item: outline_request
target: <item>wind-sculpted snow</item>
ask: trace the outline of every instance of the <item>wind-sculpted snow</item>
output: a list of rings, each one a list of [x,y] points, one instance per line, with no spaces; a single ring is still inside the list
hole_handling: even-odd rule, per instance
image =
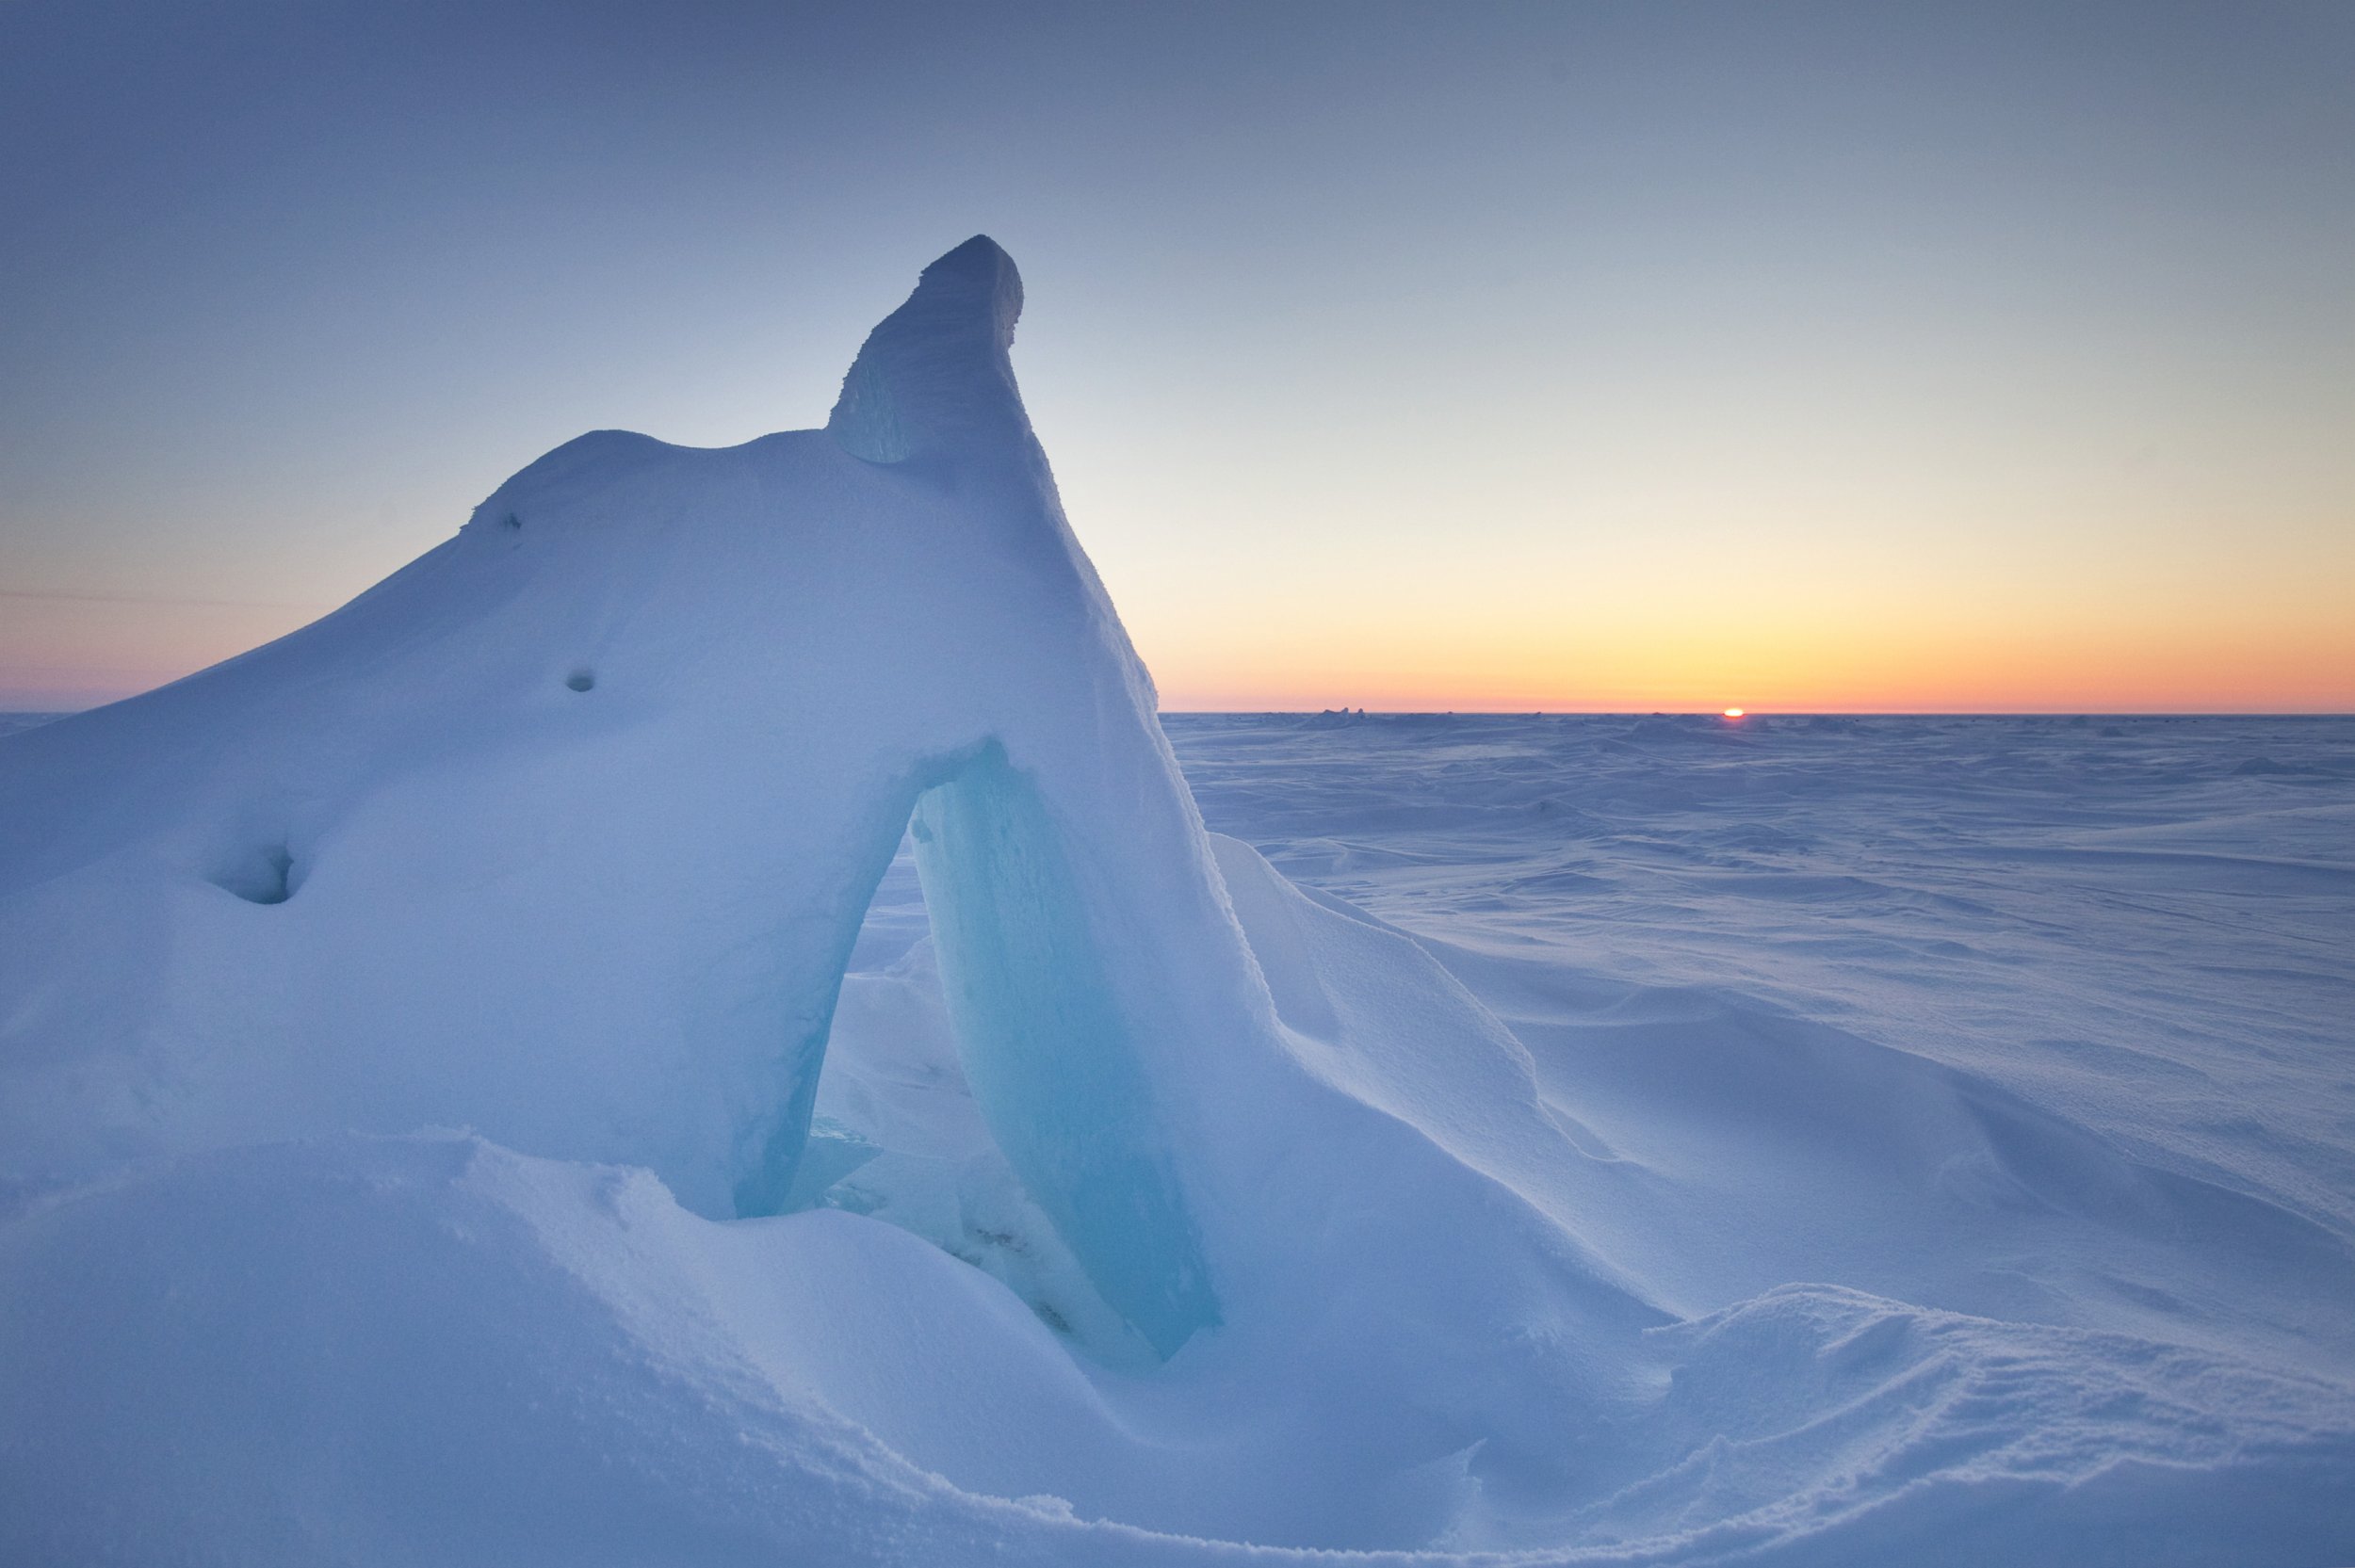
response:
[[[1218,1313],[1177,1179],[1188,1107],[1158,1103],[1166,1059],[1270,1029],[1151,707],[1151,688],[1063,518],[1004,358],[1020,288],[1002,251],[982,239],[945,256],[863,352],[853,383],[892,405],[909,461],[868,462],[817,431],[699,452],[612,431],[579,438],[500,486],[456,539],[317,625],[171,688],[21,736],[0,793],[0,892],[11,895],[0,978],[19,1007],[0,1124],[24,1180],[77,1180],[117,1159],[340,1130],[464,1125],[530,1152],[648,1165],[700,1214],[771,1213],[793,1188],[837,984],[869,896],[921,792],[964,777],[985,750],[1038,825],[1039,848],[1086,870],[1057,888],[1074,906],[998,904],[972,924],[1014,913],[1060,933],[1015,946],[1037,962],[1069,956],[1068,932],[1113,934],[1162,955],[1152,966],[1104,964],[1095,1007],[1121,1100],[1094,1116],[1030,1094],[983,1098],[1001,1138],[1065,1219],[1123,1205],[1123,1182],[1158,1230],[1073,1227],[1074,1250],[1164,1350]],[[1017,1048],[1021,1020],[1002,1020],[970,1043],[985,1055]],[[1064,994],[1045,981],[1019,993],[1034,1005]]]
[[[1007,359],[1021,287],[1004,252],[978,238],[941,259],[861,350],[827,427],[707,452],[608,431],[560,447],[497,489],[455,539],[314,627],[157,693],[0,740],[0,1562],[265,1564],[1600,1562],[2313,1564],[2355,1556],[2355,1280],[2346,1060],[2355,772],[2340,731],[2125,733],[1584,721],[1172,720],[1215,827],[1206,832],[1116,616],[1064,521]]]

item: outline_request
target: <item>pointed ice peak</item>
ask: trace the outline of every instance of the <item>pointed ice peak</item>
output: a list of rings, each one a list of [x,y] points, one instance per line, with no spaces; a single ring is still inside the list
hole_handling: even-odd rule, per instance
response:
[[[1010,436],[1026,436],[1029,430],[1007,355],[1023,301],[1020,279],[1012,258],[987,235],[976,235],[926,267],[912,296],[870,332],[849,373],[825,428],[845,450],[866,461],[896,464],[920,459],[953,465],[963,457],[983,455]]]
[[[989,236],[978,234],[924,267],[914,296],[895,315],[904,315],[929,300],[957,301],[957,308],[979,307],[988,312],[999,349],[1010,348],[1024,300],[1022,282],[1013,258]]]

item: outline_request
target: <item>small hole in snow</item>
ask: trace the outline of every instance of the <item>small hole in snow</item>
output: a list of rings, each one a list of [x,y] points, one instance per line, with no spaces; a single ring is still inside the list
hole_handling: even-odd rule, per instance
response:
[[[217,885],[248,902],[263,905],[284,904],[291,896],[297,881],[290,851],[281,845],[267,848],[228,866],[213,880]]]
[[[595,678],[593,672],[585,669],[575,671],[567,679],[565,683],[569,689],[577,692],[585,692],[590,690],[595,686]]]
[[[501,520],[501,525],[507,531],[520,531],[523,525],[519,514],[510,510]]]

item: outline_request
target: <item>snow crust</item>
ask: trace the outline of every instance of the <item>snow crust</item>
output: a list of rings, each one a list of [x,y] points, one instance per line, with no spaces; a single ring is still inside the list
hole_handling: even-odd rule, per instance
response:
[[[1063,515],[1007,358],[1021,286],[1004,252],[978,237],[939,260],[862,349],[827,427],[704,452],[614,431],[580,437],[502,484],[454,539],[315,626],[157,693],[0,737],[0,1560],[24,1563],[1257,1562],[2312,1563],[2355,1553],[2355,1378],[2344,1024],[2233,1037],[2296,1061],[2250,1095],[2225,1050],[2143,1051],[2123,1095],[2022,1029],[2038,972],[2093,970],[2120,920],[1981,950],[1956,938],[1950,888],[1897,889],[1807,839],[1761,750],[1777,736],[1647,720],[1555,736],[1370,723],[1175,724],[1224,836],[1207,832],[1120,623]],[[2045,864],[2212,867],[2344,960],[2355,867],[2307,842],[2268,861],[2233,850],[2271,830],[2148,816],[2097,845],[2048,834]],[[1582,901],[1667,859],[1819,927],[1643,897]],[[1951,859],[2022,849],[1919,828],[1971,798],[1948,787],[1887,811]],[[2276,1011],[2343,994],[2303,980],[2280,936]],[[2349,821],[2348,777],[2324,771],[2314,834]],[[2298,1123],[2278,1093],[2297,1073],[2330,1109]],[[2146,956],[2181,970],[2208,949],[2176,932]],[[2162,1058],[2204,1081],[2142,1097]]]

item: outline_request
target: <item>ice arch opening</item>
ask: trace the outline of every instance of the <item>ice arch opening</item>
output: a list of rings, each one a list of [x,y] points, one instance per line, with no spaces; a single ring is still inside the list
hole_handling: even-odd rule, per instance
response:
[[[786,1172],[771,1172],[768,1211],[826,1205],[871,1213],[914,1231],[1002,1279],[1052,1326],[1109,1361],[1167,1357],[1198,1330],[1221,1321],[1196,1229],[1161,1138],[1149,1084],[1084,881],[1039,786],[993,741],[942,769],[916,794],[901,855],[880,872],[865,921],[845,947],[843,989],[790,1123],[808,1131]]]

